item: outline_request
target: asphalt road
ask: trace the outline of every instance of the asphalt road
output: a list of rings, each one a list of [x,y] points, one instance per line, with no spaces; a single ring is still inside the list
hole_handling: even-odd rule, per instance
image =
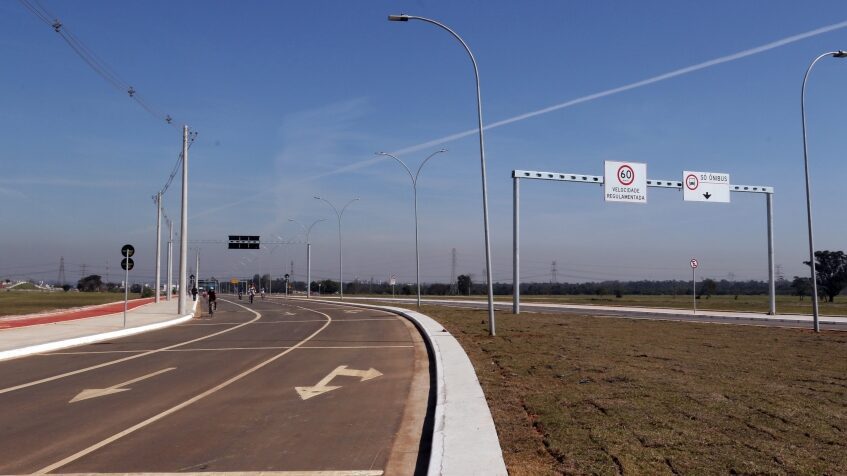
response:
[[[693,315],[687,311],[682,311],[678,313],[658,313],[652,312],[648,309],[630,308],[623,308],[619,310],[599,309],[595,311],[583,309],[573,309],[551,306],[546,306],[538,302],[531,302],[532,306],[521,305],[521,313],[537,313],[568,314],[599,317],[660,320],[666,321],[755,326],[809,329],[812,324],[805,322],[799,322],[790,316],[773,316],[768,319],[763,319],[722,316],[710,316],[702,314]],[[424,299],[423,304],[436,306],[469,309],[487,309],[487,301],[481,301],[477,303],[434,301]],[[820,323],[821,330],[847,331],[847,323]],[[513,308],[511,303],[495,302],[495,311],[511,313]],[[385,299],[384,302],[391,302],[412,303],[414,299]]]
[[[0,363],[0,474],[48,473],[255,472],[313,471],[317,474],[411,474],[428,460],[426,440],[419,451],[426,416],[430,377],[426,349],[416,329],[403,318],[388,313],[333,304],[258,300],[250,306],[246,301],[221,302],[213,318],[196,319],[186,324],[133,337]]]

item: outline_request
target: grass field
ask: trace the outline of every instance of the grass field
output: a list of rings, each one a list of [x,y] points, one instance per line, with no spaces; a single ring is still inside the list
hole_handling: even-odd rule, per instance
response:
[[[498,337],[488,337],[485,311],[448,309],[424,305],[422,311],[438,320],[459,340],[474,364],[493,415],[510,474],[843,474],[847,469],[847,333],[823,332],[817,335],[801,330],[539,314],[514,315],[498,312]]]
[[[123,293],[87,292],[70,292],[56,291],[52,292],[32,291],[0,291],[0,316],[28,314],[90,305],[103,304],[111,302],[121,301],[125,298]],[[130,299],[140,298],[140,294],[131,294]]]

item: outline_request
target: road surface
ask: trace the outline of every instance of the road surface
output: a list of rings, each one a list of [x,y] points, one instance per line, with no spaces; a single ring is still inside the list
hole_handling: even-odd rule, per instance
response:
[[[416,329],[404,319],[388,313],[333,304],[258,300],[253,304],[235,299],[221,302],[213,317],[133,337],[0,363],[0,474],[57,473],[283,472],[305,471],[317,474],[410,474],[426,466],[428,441],[420,439],[427,417],[430,377],[426,349]]]

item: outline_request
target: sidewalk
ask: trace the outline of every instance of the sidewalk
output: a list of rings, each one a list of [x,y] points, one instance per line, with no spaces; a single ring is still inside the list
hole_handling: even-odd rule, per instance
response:
[[[139,306],[127,312],[125,328],[121,302],[121,311],[104,315],[9,328],[0,329],[0,361],[70,347],[142,333],[186,322],[193,317],[196,302],[188,301],[190,313],[182,316],[177,316],[177,299]]]

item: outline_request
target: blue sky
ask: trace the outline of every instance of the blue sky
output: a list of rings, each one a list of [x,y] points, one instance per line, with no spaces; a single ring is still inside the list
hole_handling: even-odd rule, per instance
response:
[[[331,218],[313,229],[313,278],[337,276],[337,228],[330,208],[311,197],[321,194],[339,205],[356,196],[344,219],[345,279],[415,278],[410,179],[395,162],[372,160],[376,151],[399,151],[411,166],[442,146],[450,149],[427,164],[419,184],[422,276],[425,281],[447,281],[452,247],[458,250],[458,272],[481,276],[484,265],[478,147],[475,135],[436,144],[439,139],[476,128],[473,75],[465,52],[447,33],[421,22],[386,22],[386,14],[403,12],[438,19],[458,31],[472,47],[480,68],[485,123],[491,124],[846,21],[841,2],[654,1],[650,2],[386,2],[60,2],[43,0],[43,5],[150,103],[200,133],[190,152],[190,240],[223,240],[229,234],[295,237],[299,228],[286,221]],[[60,255],[65,257],[68,279],[77,279],[84,263],[87,271],[116,274],[121,244],[137,246],[137,279],[152,277],[155,209],[150,198],[165,182],[180,149],[181,131],[156,119],[100,78],[48,27],[14,1],[0,2],[0,158],[0,276],[56,279]],[[847,47],[847,26],[748,56],[491,129],[486,133],[495,280],[511,281],[511,169],[602,174],[604,160],[646,161],[650,178],[679,180],[683,169],[728,172],[733,183],[775,186],[776,259],[786,277],[805,273],[806,240],[799,96],[804,69],[818,53]],[[604,204],[599,186],[525,181],[522,187],[522,255],[526,279],[548,280],[555,259],[560,281],[689,277],[688,259],[698,257],[703,276],[766,279],[765,197],[734,194],[730,205],[684,203],[680,191],[650,189],[648,205]],[[847,172],[841,137],[847,114],[847,96],[839,94],[847,77],[847,60],[826,59],[817,66],[809,83],[807,102],[816,240],[818,249],[846,249],[841,184]],[[202,243],[203,270],[218,277],[287,271],[293,259],[296,276],[305,274],[304,246],[288,245],[250,253]],[[175,184],[164,197],[167,215],[179,216],[179,187]]]

